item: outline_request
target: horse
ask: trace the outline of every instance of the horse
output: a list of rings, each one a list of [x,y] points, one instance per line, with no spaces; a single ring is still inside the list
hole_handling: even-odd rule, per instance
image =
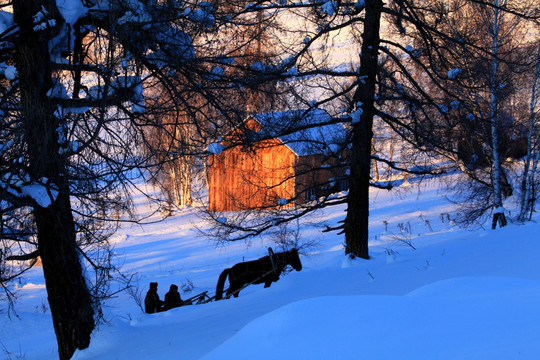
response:
[[[270,255],[261,258],[256,260],[238,263],[231,267],[226,269],[220,274],[216,288],[216,294],[215,299],[218,300],[222,299],[225,280],[228,276],[230,285],[226,297],[232,296],[238,297],[240,291],[245,284],[253,283],[258,284],[265,283],[265,288],[270,287],[271,283],[279,280],[280,275],[287,265],[291,265],[297,272],[303,268],[298,254],[298,250],[294,248],[288,251],[274,254],[269,248]]]

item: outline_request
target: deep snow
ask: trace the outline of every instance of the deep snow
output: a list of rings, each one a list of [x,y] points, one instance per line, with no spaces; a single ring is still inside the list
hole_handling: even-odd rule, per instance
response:
[[[106,302],[105,311],[108,322],[94,331],[90,348],[76,353],[73,359],[429,359],[540,359],[540,226],[534,221],[524,225],[512,224],[502,230],[460,229],[451,220],[455,215],[455,208],[438,189],[438,181],[432,180],[419,185],[401,187],[394,191],[372,190],[370,260],[350,260],[343,255],[343,237],[332,233],[321,233],[319,228],[301,224],[301,241],[317,240],[318,246],[303,250],[303,271],[289,273],[265,290],[262,285],[253,285],[242,291],[239,298],[183,307],[152,315],[142,314],[132,297],[124,293]],[[172,282],[180,286],[192,283],[196,288],[190,293],[182,293],[183,299],[208,289],[212,296],[219,273],[239,261],[254,259],[266,255],[268,246],[274,246],[269,236],[248,242],[218,246],[201,237],[195,227],[205,227],[197,217],[195,208],[185,208],[161,223],[142,226],[125,226],[114,238],[117,260],[125,271],[137,272],[139,291],[144,296],[150,281],[159,281],[159,293],[162,298]],[[40,268],[35,268],[19,284],[18,318],[8,319],[4,312],[0,325],[0,358],[51,359],[56,358],[56,345]],[[344,208],[332,208],[310,219],[311,223],[335,224],[345,216]],[[146,212],[145,200],[138,198],[138,208]],[[399,229],[410,229],[410,235]]]

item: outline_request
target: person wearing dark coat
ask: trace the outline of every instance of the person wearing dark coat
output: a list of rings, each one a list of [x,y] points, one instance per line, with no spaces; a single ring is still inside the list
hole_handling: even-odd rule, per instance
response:
[[[169,292],[166,293],[165,298],[165,303],[164,310],[168,310],[183,305],[183,302],[178,291],[178,286],[174,284],[171,284]]]
[[[157,292],[158,286],[158,282],[150,282],[150,288],[146,295],[145,300],[145,312],[149,314],[164,311],[163,309],[164,301],[160,300]]]

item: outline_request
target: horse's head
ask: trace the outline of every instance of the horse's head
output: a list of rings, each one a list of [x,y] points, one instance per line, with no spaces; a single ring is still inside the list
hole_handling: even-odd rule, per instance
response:
[[[303,270],[302,269],[302,264],[299,257],[298,250],[294,248],[290,250],[289,251],[289,257],[288,255],[290,265],[297,271]]]

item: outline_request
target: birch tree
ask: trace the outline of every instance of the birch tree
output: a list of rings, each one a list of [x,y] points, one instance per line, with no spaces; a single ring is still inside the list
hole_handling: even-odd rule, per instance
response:
[[[489,88],[489,106],[490,108],[489,119],[491,131],[491,143],[493,163],[493,167],[492,174],[493,178],[492,182],[493,186],[493,207],[494,205],[492,228],[495,229],[497,222],[501,228],[506,226],[507,222],[502,201],[501,180],[501,164],[499,148],[499,133],[498,110],[500,100],[498,95],[501,85],[498,81],[499,65],[498,52],[501,45],[500,22],[500,7],[506,5],[506,1],[494,0],[493,4],[492,16],[483,18],[487,26],[491,39],[491,62]]]
[[[527,213],[532,210],[534,198],[534,180],[540,158],[540,152],[538,149],[538,139],[536,119],[537,115],[536,106],[537,108],[537,86],[540,73],[540,47],[539,45],[535,61],[536,63],[532,83],[529,111],[527,145],[527,154],[525,160],[524,168],[521,186],[520,211],[519,218],[520,222],[526,219]]]
[[[444,116],[437,115],[447,129],[440,141],[448,141],[448,150],[443,154],[451,159],[467,177],[455,188],[466,189],[463,194],[464,221],[471,223],[488,213],[493,214],[492,226],[504,226],[506,219],[502,205],[504,198],[512,194],[513,190],[507,170],[515,160],[525,155],[525,122],[524,113],[515,110],[527,105],[524,99],[529,97],[522,85],[528,75],[530,42],[535,37],[530,30],[534,22],[530,20],[538,13],[538,8],[529,3],[479,2],[456,1],[451,3],[431,4],[432,8],[442,7],[448,10],[438,18],[437,26],[440,32],[448,35],[435,37],[439,50],[434,49],[430,52],[440,51],[446,54],[440,60],[428,63],[433,72],[439,74],[443,88],[430,90],[444,103]]]

